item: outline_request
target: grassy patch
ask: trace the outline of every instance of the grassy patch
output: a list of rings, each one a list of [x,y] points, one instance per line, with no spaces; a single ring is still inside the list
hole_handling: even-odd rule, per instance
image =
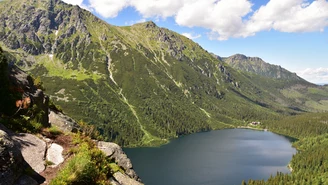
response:
[[[310,100],[312,101],[307,101],[306,100],[305,105],[314,109],[318,111],[319,110],[321,110],[328,111],[328,102],[327,100],[323,100],[319,102],[314,101]]]
[[[51,181],[50,185],[59,185],[63,184],[67,185],[80,184],[108,184],[108,178],[111,177],[113,172],[122,171],[122,169],[114,163],[113,163],[96,147],[91,139],[77,134],[75,137],[75,141],[78,146],[76,150],[74,151],[74,155],[66,165],[56,177],[56,178]]]
[[[48,71],[47,76],[53,76],[60,77],[66,79],[74,79],[80,81],[88,79],[91,79],[95,81],[105,77],[103,75],[96,72],[88,72],[87,70],[83,69],[75,70],[71,69],[67,66],[60,60],[55,58],[55,56],[54,55],[52,60],[48,55],[42,55],[36,58],[40,62],[37,64],[43,65],[47,70]]]
[[[298,98],[302,98],[305,96],[299,92],[295,90],[289,89],[283,89],[282,91],[281,89],[281,93],[287,98],[292,98],[290,99]]]
[[[315,94],[323,96],[327,96],[328,95],[328,91],[322,90],[324,89],[316,88],[308,88],[308,93]]]
[[[55,164],[51,161],[45,160],[45,166],[50,166]]]
[[[123,173],[124,173],[124,170],[115,163],[109,163],[109,167],[111,168],[111,172],[114,173],[119,171]]]
[[[53,126],[49,128],[49,131],[51,134],[58,135],[62,133],[57,127]]]

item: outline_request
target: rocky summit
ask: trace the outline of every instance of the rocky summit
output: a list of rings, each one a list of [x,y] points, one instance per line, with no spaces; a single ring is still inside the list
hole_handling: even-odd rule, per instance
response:
[[[262,76],[267,77],[278,79],[286,79],[286,80],[290,79],[302,81],[304,82],[304,80],[302,79],[294,73],[292,73],[285,69],[280,66],[274,65],[267,63],[260,58],[258,57],[248,57],[244,55],[240,54],[238,54],[225,58],[224,58],[219,57],[225,62],[235,69],[251,73],[257,74]]]

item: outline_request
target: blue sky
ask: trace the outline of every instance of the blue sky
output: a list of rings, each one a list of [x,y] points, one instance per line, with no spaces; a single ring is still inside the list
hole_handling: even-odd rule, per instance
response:
[[[123,26],[151,20],[155,22],[158,26],[167,28],[184,35],[199,43],[203,48],[220,56],[226,57],[238,53],[244,54],[248,56],[256,56],[272,64],[280,65],[288,70],[295,72],[300,76],[313,83],[328,83],[328,29],[328,0],[64,0],[65,2],[78,5],[92,12],[99,17],[114,25]]]

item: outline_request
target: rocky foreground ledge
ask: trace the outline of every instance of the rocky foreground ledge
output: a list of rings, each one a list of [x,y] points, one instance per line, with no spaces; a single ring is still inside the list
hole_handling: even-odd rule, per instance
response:
[[[52,179],[47,179],[47,174],[49,170],[58,168],[58,172],[63,167],[65,162],[68,158],[64,151],[68,151],[70,146],[55,139],[47,138],[46,136],[23,133],[17,134],[12,132],[2,125],[0,119],[0,185],[30,185],[49,184]],[[141,185],[143,184],[134,170],[131,162],[120,146],[114,143],[99,141],[94,141],[100,150],[104,152],[106,156],[116,163],[123,170],[115,172],[110,180],[111,184],[118,185]],[[64,131],[75,130],[76,122],[72,119],[62,114],[62,113],[51,112],[51,118],[48,120],[56,124],[60,124],[59,128]],[[66,125],[69,128],[65,128]]]
[[[30,150],[35,150],[33,143],[25,142],[20,142],[23,140],[18,140],[18,141],[14,139],[15,135],[8,130],[0,123],[0,185],[34,185],[41,184],[45,179],[36,172],[31,168],[30,164],[27,163],[22,154],[22,145],[33,146]],[[39,168],[39,166],[35,166],[35,168]],[[33,154],[37,154],[34,151]]]
[[[123,169],[124,169],[125,173],[124,174],[119,171],[113,174],[114,180],[113,178],[111,184],[117,185],[121,185],[119,184],[126,185],[142,185],[141,180],[133,169],[132,163],[131,162],[120,146],[114,143],[109,142],[97,141],[97,144],[98,148],[106,154],[106,156],[115,161],[115,163]]]

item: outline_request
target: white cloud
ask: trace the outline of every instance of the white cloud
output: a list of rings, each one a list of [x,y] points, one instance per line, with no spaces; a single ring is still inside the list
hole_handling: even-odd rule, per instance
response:
[[[298,75],[307,80],[314,83],[327,83],[328,85],[328,68],[318,68],[314,69],[312,68],[308,68],[302,71],[297,72]]]
[[[196,34],[196,35],[193,33],[182,33],[183,36],[184,34],[184,36],[189,38],[190,39],[196,39],[201,37],[201,35],[200,34]]]
[[[157,17],[165,18],[167,17],[174,16],[184,4],[186,0],[88,0],[90,5],[89,6],[98,13],[102,16],[106,18],[112,18],[117,16],[120,11],[129,6],[135,8],[144,18]],[[70,0],[73,1],[82,1],[80,0]],[[67,0],[65,1],[71,1]]]
[[[89,7],[83,3],[83,0],[63,0],[64,2],[69,4],[76,5],[80,6],[82,8],[90,11]]]
[[[76,5],[82,5],[83,1],[84,0],[63,0],[64,2],[69,4]]]
[[[127,7],[133,7],[144,18],[153,18],[158,19],[162,18],[173,17],[178,25],[189,27],[202,27],[209,30],[208,36],[212,39],[225,40],[234,37],[246,37],[254,35],[259,32],[273,29],[282,32],[306,32],[323,31],[328,25],[328,0],[271,0],[266,4],[262,6],[257,10],[252,9],[253,5],[251,0],[88,0],[89,4],[86,6],[106,18],[112,18],[117,16],[120,11]],[[65,0],[65,2],[82,5],[83,0]]]
[[[187,0],[130,0],[130,1],[129,5],[135,7],[136,10],[146,18],[155,17],[160,17],[164,18],[176,15],[176,14],[181,8],[184,5],[189,1]],[[192,2],[194,0],[189,0],[190,3],[190,1]]]
[[[238,37],[240,31],[243,27],[243,22],[242,18],[252,11],[251,8],[252,4],[246,0],[225,0],[217,1],[213,0],[209,1],[198,0],[194,2],[187,4],[178,12],[176,17],[176,21],[179,25],[193,27],[195,26],[207,28],[207,29],[211,30],[212,37],[216,35],[216,39],[225,40],[232,36]]]
[[[247,22],[245,31],[245,36],[253,35],[257,32],[272,29],[283,32],[305,32],[322,31],[328,24],[328,2],[325,0],[316,0],[311,3],[309,3],[303,0],[272,0],[266,4],[268,5],[263,6],[253,14],[249,21]]]
[[[119,12],[129,5],[129,0],[89,0],[90,5],[89,6],[90,8],[98,13],[104,17],[109,18],[113,18],[117,16]]]

